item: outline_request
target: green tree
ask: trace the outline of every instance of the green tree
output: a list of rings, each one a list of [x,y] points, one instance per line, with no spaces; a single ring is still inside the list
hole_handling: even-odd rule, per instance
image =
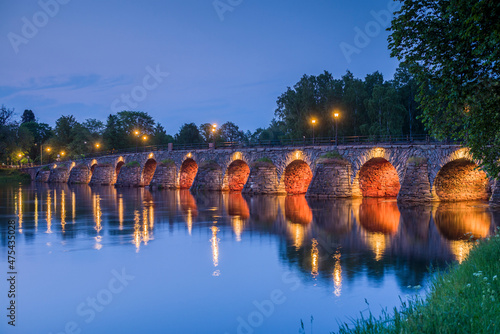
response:
[[[110,149],[117,149],[124,148],[127,142],[124,137],[128,137],[132,134],[127,134],[123,129],[120,118],[116,115],[110,114],[107,119],[106,125],[105,129],[103,133],[103,137],[105,148]]]
[[[153,144],[156,145],[166,145],[169,143],[173,142],[173,138],[172,136],[167,134],[166,131],[162,125],[158,122],[156,125],[154,129],[153,138]]]
[[[32,110],[24,110],[23,114],[21,117],[21,122],[22,124],[30,122],[34,122],[36,121],[35,116]]]
[[[179,131],[175,136],[175,142],[179,144],[187,144],[202,143],[203,139],[200,133],[198,128],[195,123],[186,123],[181,126],[181,127]]]
[[[423,113],[423,121],[432,134],[439,138],[452,138],[460,141],[470,148],[473,157],[481,162],[483,167],[491,176],[496,177],[500,172],[499,154],[500,150],[500,55],[500,19],[500,2],[488,0],[440,0],[428,1],[406,0],[392,22],[390,29],[389,46],[392,55],[405,62],[419,84],[418,100]]]
[[[245,136],[243,132],[244,131],[241,131],[237,125],[232,122],[227,122],[223,124],[222,124],[220,128],[220,132],[221,140],[227,142],[232,142],[243,141]]]

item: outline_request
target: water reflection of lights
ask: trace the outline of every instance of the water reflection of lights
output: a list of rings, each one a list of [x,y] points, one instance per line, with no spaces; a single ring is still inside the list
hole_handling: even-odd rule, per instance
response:
[[[17,196],[17,201],[16,210],[18,215],[19,233],[21,233],[23,232],[22,228],[23,220],[23,201],[22,190],[23,189],[19,188]]]
[[[94,193],[93,198],[93,208],[95,224],[95,228],[98,234],[102,229],[102,219],[101,200],[100,195]]]
[[[217,267],[218,265],[219,253],[219,243],[220,239],[217,238],[217,233],[219,230],[216,226],[212,226],[211,231],[212,229],[212,238],[210,239],[212,251],[213,261],[214,267]]]
[[[236,237],[236,241],[239,242],[241,241],[241,237],[243,230],[243,222],[240,216],[233,216],[235,217],[231,217],[231,223]]]
[[[317,240],[313,238],[312,240],[311,259],[311,273],[314,278],[318,275],[319,265],[319,255],[318,244]]]
[[[453,241],[450,241],[450,248],[456,259],[459,263],[462,263],[467,257],[473,246],[473,243],[465,240],[457,240]]]
[[[72,220],[73,224],[75,223],[76,215],[76,195],[74,191],[72,191]]]
[[[306,226],[305,226],[301,224],[296,224],[289,222],[288,227],[288,232],[294,242],[294,246],[297,251],[303,244],[305,236],[305,232]]]
[[[188,208],[187,211],[187,217],[186,221],[189,235],[191,236],[192,232],[193,220],[191,208]]]
[[[136,247],[136,251],[138,252],[140,247],[141,241],[140,222],[140,215],[138,211],[139,210],[134,210],[134,230],[133,241]]]
[[[35,193],[34,206],[34,218],[35,228],[35,232],[37,232],[38,228],[38,197],[37,193]]]
[[[123,198],[121,194],[120,193],[118,200],[118,212],[119,226],[119,230],[123,230],[124,214],[124,209]]]
[[[339,297],[341,295],[342,281],[342,270],[340,262],[341,253],[338,250],[333,257],[334,259],[334,265],[333,276],[334,288],[335,288],[334,292],[335,296]]]
[[[61,190],[61,228],[63,233],[65,231],[66,219],[66,195],[64,191],[65,190]]]
[[[52,213],[52,198],[50,190],[48,190],[47,193],[47,208],[46,215],[47,229],[46,233],[52,233],[51,229]]]
[[[386,247],[386,237],[384,234],[380,233],[372,233],[367,236],[367,240],[370,247],[374,253],[375,255],[375,259],[376,261],[380,261],[383,257]]]

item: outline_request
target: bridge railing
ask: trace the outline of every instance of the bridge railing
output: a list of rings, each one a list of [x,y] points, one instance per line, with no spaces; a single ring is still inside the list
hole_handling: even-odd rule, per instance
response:
[[[255,141],[240,141],[226,142],[206,143],[174,144],[141,146],[123,149],[102,151],[82,156],[74,160],[93,158],[110,155],[162,151],[197,150],[214,148],[230,148],[234,149],[239,148],[277,147],[298,146],[306,147],[309,146],[333,146],[338,145],[389,144],[428,144],[432,143],[447,144],[457,144],[457,142],[451,141],[439,141],[429,135],[381,136],[374,135],[372,136],[339,136],[336,141],[335,137],[322,137],[295,139],[259,140]]]

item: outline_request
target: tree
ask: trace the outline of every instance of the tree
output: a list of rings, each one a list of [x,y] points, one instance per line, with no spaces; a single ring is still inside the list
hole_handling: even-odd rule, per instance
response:
[[[213,125],[209,123],[204,123],[199,126],[199,131],[204,141],[204,142],[209,143],[207,142],[213,141],[214,132],[212,131],[213,129]]]
[[[232,122],[225,122],[220,128],[220,132],[222,141],[228,142],[232,142],[241,141],[243,140],[245,136],[243,132],[244,131],[239,130],[238,126]]]
[[[186,123],[181,126],[179,132],[175,135],[175,139],[176,143],[181,144],[185,144],[202,143],[203,139],[201,135],[200,134],[199,130],[195,123]]]
[[[127,141],[124,140],[123,136],[128,136],[123,132],[121,121],[117,115],[110,114],[107,119],[106,127],[103,133],[103,138],[105,145],[108,149],[117,149],[124,148]]]
[[[0,108],[0,126],[4,126],[9,124],[14,113],[14,109],[7,109],[3,104]]]
[[[34,122],[36,121],[35,116],[32,110],[24,110],[23,114],[21,117],[21,122],[22,124],[30,122]]]
[[[423,122],[436,138],[450,138],[461,141],[465,146],[469,147],[473,158],[478,160],[491,177],[497,177],[500,172],[499,154],[500,150],[500,71],[500,24],[498,18],[500,14],[500,2],[488,0],[440,0],[428,1],[406,0],[392,22],[390,29],[389,46],[392,55],[407,64],[409,71],[414,75],[419,87],[418,101],[423,112]]]
[[[154,127],[153,139],[153,143],[156,145],[166,145],[169,143],[173,142],[173,138],[172,136],[167,134],[166,131],[162,125],[158,122],[155,128]]]

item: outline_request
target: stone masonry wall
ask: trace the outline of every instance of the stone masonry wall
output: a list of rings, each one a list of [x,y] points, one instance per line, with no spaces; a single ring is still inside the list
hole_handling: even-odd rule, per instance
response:
[[[500,206],[500,181],[496,180],[496,181],[492,188],[492,195],[490,201],[490,203],[496,206]]]
[[[113,185],[115,180],[115,167],[110,165],[97,165],[94,169],[94,171],[91,178],[90,184],[93,185]]]
[[[88,184],[90,181],[92,174],[90,170],[87,166],[83,165],[78,165],[80,166],[75,166],[70,172],[68,183],[73,184]]]
[[[51,169],[48,181],[50,183],[67,183],[69,178],[70,171],[68,167],[62,166]]]
[[[140,179],[142,168],[139,166],[131,166],[123,165],[120,169],[115,186],[120,187],[135,187],[140,186]]]
[[[351,172],[350,165],[347,161],[339,159],[319,159],[317,163],[315,175],[313,177],[306,195],[312,197],[325,198],[329,197],[334,198],[338,198],[351,197],[352,193],[351,192],[350,178]]]
[[[156,170],[150,185],[151,188],[157,188],[176,189],[176,181],[177,169],[175,164],[164,164],[160,163],[156,168]]]
[[[432,200],[431,187],[428,175],[428,168],[427,159],[423,158],[416,158],[409,160],[404,178],[397,199],[401,202],[429,202]]]
[[[249,194],[275,194],[279,193],[279,183],[276,168],[272,163],[262,162],[258,162],[252,166],[248,180],[242,192]]]
[[[220,191],[222,184],[222,172],[221,168],[218,164],[214,163],[204,163],[199,167],[194,181],[192,185],[191,189],[201,191]]]
[[[37,174],[35,180],[37,182],[44,182],[44,183],[48,182],[50,174],[50,171],[44,171],[40,170]]]

